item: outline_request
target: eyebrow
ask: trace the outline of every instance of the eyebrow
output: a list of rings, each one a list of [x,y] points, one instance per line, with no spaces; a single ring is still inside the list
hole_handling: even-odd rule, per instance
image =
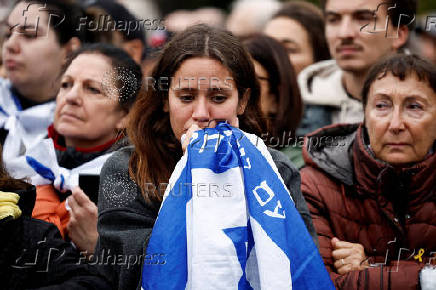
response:
[[[269,80],[269,78],[264,76],[256,75],[257,78],[263,80]]]
[[[408,101],[413,99],[417,99],[419,100],[428,103],[427,98],[421,95],[411,94],[413,95],[408,95],[404,97],[404,100]],[[373,96],[376,98],[378,97],[381,98],[388,99],[392,99],[391,95],[386,93],[377,93]]]
[[[340,13],[335,11],[327,10],[325,13],[326,17],[328,15],[338,16],[342,14],[350,13],[354,15],[359,14],[369,13],[373,14],[377,11],[376,10],[366,9],[360,9],[356,10],[352,10],[351,12],[346,11],[342,11],[345,13]]]
[[[41,30],[38,26],[32,25],[19,25],[21,24],[10,25],[8,22],[9,31],[11,31],[15,29],[18,29],[20,31],[33,30],[31,31],[38,30],[38,31]]]
[[[339,16],[340,14],[340,13],[328,10],[325,11],[325,16]]]
[[[103,86],[103,82],[100,80],[90,78],[86,78],[85,80],[84,78],[84,82],[90,82],[95,83],[101,86]],[[72,80],[76,79],[70,75],[64,74],[61,79]]]
[[[360,9],[355,11],[354,10],[353,14],[360,14],[369,13],[373,14],[377,11],[376,10],[366,9]]]
[[[405,100],[417,99],[423,102],[428,103],[428,101],[426,97],[421,95],[417,95],[415,94],[413,95],[409,95],[405,97]]]
[[[195,92],[197,89],[190,87],[185,87],[183,88],[179,86],[177,86],[173,88],[175,90],[181,92]]]
[[[374,96],[374,98],[378,98],[391,99],[391,96],[389,94],[385,93],[375,93]]]
[[[293,40],[288,38],[284,38],[279,42],[282,42],[284,44],[289,44],[289,43],[293,44],[298,45],[297,42],[296,42]]]
[[[185,88],[176,87],[173,89],[179,92],[187,92],[192,93],[198,91],[198,88],[189,87]],[[228,88],[222,88],[212,87],[207,89],[209,90],[207,91],[212,92],[218,92],[227,91],[230,89]]]

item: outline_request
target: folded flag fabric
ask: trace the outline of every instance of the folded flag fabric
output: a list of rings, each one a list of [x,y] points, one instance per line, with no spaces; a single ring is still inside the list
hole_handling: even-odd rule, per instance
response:
[[[221,122],[216,128],[208,128],[195,132],[184,155],[177,165],[171,177],[155,224],[147,247],[142,276],[142,289],[329,289],[335,289],[317,250],[265,145],[257,136],[244,132]]]
[[[0,99],[0,128],[3,128],[9,132],[4,142],[3,147],[2,156],[5,167],[10,172],[9,167],[14,165],[13,161],[18,157],[24,154],[26,150],[43,140],[47,133],[47,128],[53,121],[54,112],[56,104],[54,100],[38,105],[23,110],[18,99],[11,90],[11,84],[9,80],[0,79],[0,93],[2,97]]]
[[[56,155],[52,139],[44,139],[39,143],[26,151],[26,155],[16,159],[13,170],[21,172],[24,177],[29,179],[33,185],[41,185],[52,184],[59,191],[64,192],[71,190],[79,184],[79,175],[84,174],[99,175],[102,167],[105,162],[112,154],[112,152],[98,157],[75,168],[69,169],[59,166]]]

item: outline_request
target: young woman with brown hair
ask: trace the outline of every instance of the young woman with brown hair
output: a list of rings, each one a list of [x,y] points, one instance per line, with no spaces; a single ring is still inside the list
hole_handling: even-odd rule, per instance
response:
[[[98,222],[99,238],[96,249],[96,256],[105,259],[106,255],[128,257],[129,263],[114,263],[106,266],[107,275],[118,289],[134,289],[140,285],[141,266],[144,259],[143,255],[161,204],[163,192],[177,163],[183,155],[183,149],[193,132],[201,128],[213,127],[216,120],[225,120],[231,125],[258,136],[265,130],[259,105],[259,85],[256,79],[253,65],[248,54],[236,38],[227,32],[203,25],[196,25],[175,36],[163,51],[152,73],[152,78],[148,80],[149,87],[146,95],[137,100],[129,117],[128,134],[135,146],[122,149],[109,158],[102,170],[101,175],[99,198],[99,218]],[[284,155],[271,148],[270,153],[310,233],[313,234],[313,227],[307,211],[307,207],[301,195],[299,173]],[[178,141],[186,134],[185,142]]]

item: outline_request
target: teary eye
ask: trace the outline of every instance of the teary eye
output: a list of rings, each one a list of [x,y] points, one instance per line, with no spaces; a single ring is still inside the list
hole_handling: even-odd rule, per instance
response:
[[[194,100],[194,96],[189,94],[182,94],[184,95],[180,95],[179,98],[182,102],[186,103],[190,102]]]
[[[227,97],[224,95],[216,95],[212,96],[212,101],[214,101],[216,103],[224,103],[222,102],[226,101]]]

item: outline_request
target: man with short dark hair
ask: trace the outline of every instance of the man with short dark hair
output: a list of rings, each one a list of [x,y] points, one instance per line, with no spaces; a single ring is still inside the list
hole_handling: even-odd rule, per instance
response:
[[[361,102],[361,92],[364,80],[371,66],[382,58],[398,51],[407,41],[409,35],[410,25],[414,20],[416,9],[416,0],[390,0],[386,1],[380,0],[321,0],[325,18],[325,32],[330,52],[334,60],[322,61],[308,67],[299,74],[299,83],[305,104],[313,105],[323,113],[316,115],[312,114],[313,118],[324,118],[325,125],[332,123],[354,123],[363,121],[363,114]],[[307,120],[315,125],[316,120]],[[318,121],[317,126],[321,125]]]

